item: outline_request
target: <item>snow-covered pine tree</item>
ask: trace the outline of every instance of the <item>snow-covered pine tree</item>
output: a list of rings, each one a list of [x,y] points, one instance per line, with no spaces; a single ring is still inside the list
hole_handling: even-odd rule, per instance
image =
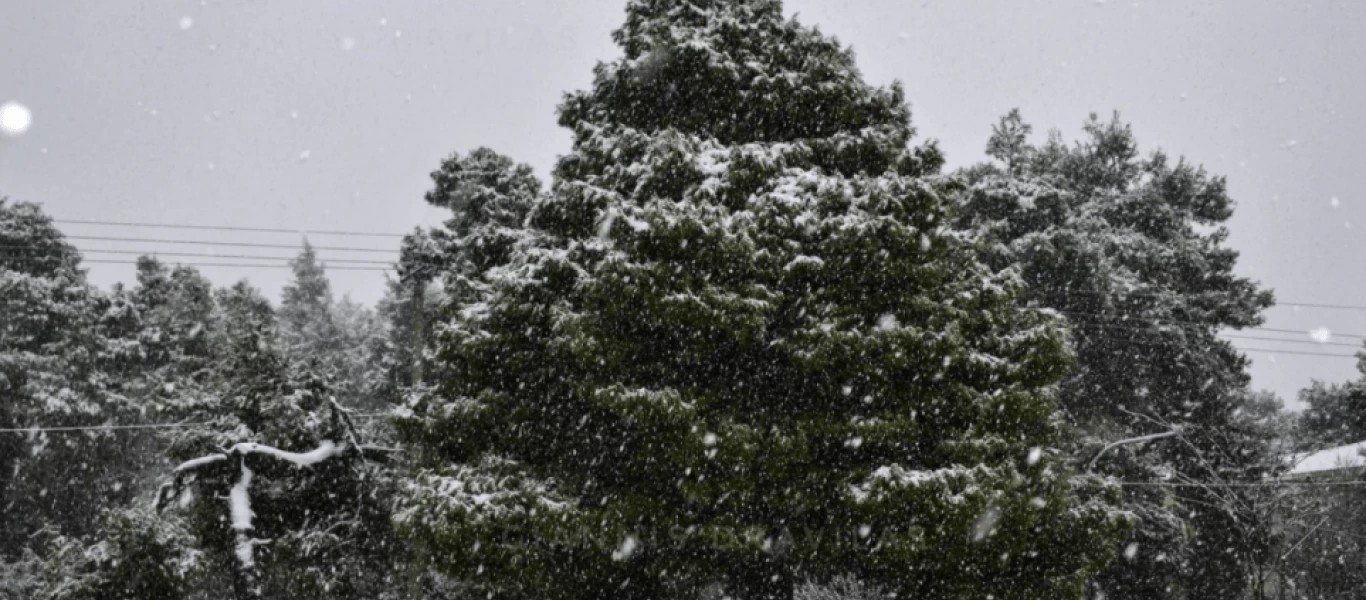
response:
[[[479,297],[452,305],[440,327],[433,395],[415,396],[399,425],[423,467],[408,486],[399,524],[443,569],[495,598],[682,598],[718,583],[733,598],[790,598],[799,579],[852,575],[906,598],[1074,598],[1111,555],[1125,521],[1097,496],[1084,500],[1055,454],[1054,386],[1070,364],[1060,323],[1042,312],[1014,308],[1019,280],[984,268],[960,236],[946,230],[949,206],[929,180],[943,162],[933,144],[911,149],[910,114],[900,87],[876,88],[862,82],[850,51],[833,39],[785,17],[775,0],[636,0],[628,3],[626,24],[613,35],[625,57],[597,68],[593,88],[565,98],[559,120],[574,133],[573,151],[558,162],[551,196],[538,203],[507,264],[477,274]]]
[[[378,409],[381,403],[370,395],[378,386],[383,370],[372,361],[374,348],[385,335],[385,323],[378,319],[373,311],[344,297],[339,301],[334,299],[324,265],[311,245],[305,240],[301,251],[291,263],[295,278],[285,286],[278,315],[279,335],[286,358],[299,369],[303,369],[324,380],[343,405],[350,408]]]
[[[164,419],[204,423],[209,427],[174,430],[164,435],[168,454],[179,465],[157,498],[162,510],[185,510],[188,525],[209,561],[203,576],[217,579],[220,588],[231,585],[237,598],[376,598],[393,585],[383,575],[394,571],[393,561],[401,557],[391,542],[388,504],[388,477],[375,461],[384,457],[362,451],[363,438],[350,414],[333,397],[323,378],[286,358],[269,302],[244,281],[215,295],[214,360],[209,378],[185,382],[162,400],[159,409]]]
[[[1217,484],[1259,479],[1278,464],[1272,444],[1274,411],[1261,411],[1267,418],[1247,419],[1249,404],[1260,401],[1250,392],[1246,358],[1218,331],[1259,325],[1272,294],[1233,272],[1238,254],[1224,245],[1233,205],[1222,180],[1183,160],[1173,163],[1160,151],[1142,159],[1130,128],[1116,118],[1104,123],[1093,115],[1084,125],[1084,138],[1071,148],[1055,133],[1039,148],[1024,140],[1030,129],[1016,110],[1002,118],[986,148],[996,162],[967,169],[957,225],[982,238],[983,260],[997,269],[1019,267],[1026,284],[1025,302],[1061,312],[1068,320],[1079,366],[1064,380],[1060,402],[1075,438],[1068,451],[1079,465],[1089,464],[1107,442],[1163,432],[1178,433],[1159,442],[1115,448],[1095,462],[1100,472],[1132,480],[1168,480],[1216,484],[1209,487],[1127,489],[1125,507],[1141,519],[1132,539],[1121,542],[1136,549],[1100,579],[1107,594],[1128,598],[1234,597],[1248,582],[1248,570],[1268,550],[1269,523],[1256,514],[1244,493]]]
[[[88,284],[77,253],[38,205],[0,199],[0,428],[84,426],[131,422],[137,414],[125,397],[111,392],[106,361],[112,349],[99,324],[116,305]],[[96,527],[99,506],[121,503],[131,496],[140,464],[128,437],[100,430],[63,433],[0,433],[0,559],[18,557],[39,529],[49,525],[65,535],[82,536]]]

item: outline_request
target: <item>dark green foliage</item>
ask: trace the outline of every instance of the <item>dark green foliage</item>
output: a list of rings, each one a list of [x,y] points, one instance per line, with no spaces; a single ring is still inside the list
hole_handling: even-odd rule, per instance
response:
[[[1356,380],[1340,384],[1328,384],[1315,380],[1310,387],[1300,391],[1299,401],[1307,406],[1299,421],[1298,441],[1304,450],[1313,450],[1354,443],[1366,440],[1366,362],[1359,358],[1358,369],[1363,375]]]
[[[996,598],[1080,597],[1086,580],[1107,561],[1126,520],[1109,509],[1116,490],[1098,486],[1083,495],[1048,445],[1058,440],[1052,391],[1071,363],[1058,320],[1013,306],[1021,288],[1012,274],[989,272],[959,236],[947,230],[950,205],[925,178],[940,162],[934,147],[907,149],[912,130],[900,90],[868,87],[853,68],[851,53],[832,39],[782,18],[778,2],[630,2],[626,24],[616,35],[627,56],[598,68],[594,88],[566,98],[560,120],[575,131],[574,149],[558,163],[552,194],[537,203],[505,263],[463,274],[476,297],[450,302],[436,344],[435,391],[412,397],[400,430],[421,459],[398,520],[407,535],[446,572],[494,598],[686,598],[717,585],[740,598],[791,597],[798,580],[851,574],[905,597]]]
[[[134,407],[111,389],[110,371],[117,348],[103,335],[100,324],[107,311],[116,312],[120,306],[89,286],[79,266],[79,255],[36,204],[0,200],[0,335],[0,428],[96,425],[135,416]],[[130,498],[140,457],[136,441],[105,432],[91,431],[72,434],[0,434],[0,558],[17,558],[30,543],[30,535],[49,525],[69,535],[85,535],[93,529],[99,508]]]
[[[182,600],[190,590],[189,582],[204,566],[192,548],[193,541],[182,522],[156,514],[146,508],[124,510],[104,510],[100,528],[88,540],[58,536],[47,542],[47,557],[40,573],[41,591],[34,589],[34,600]]]
[[[356,445],[363,441],[320,375],[295,368],[286,357],[269,304],[256,291],[243,283],[218,293],[214,368],[203,384],[188,382],[161,406],[165,418],[213,424],[211,428],[182,430],[167,435],[168,452],[175,462],[218,453],[239,443],[254,442],[294,452],[308,452],[329,441],[349,448],[337,458],[303,469],[263,455],[249,455],[244,459],[254,474],[250,489],[255,520],[251,536],[272,541],[256,550],[265,598],[373,598],[392,584],[385,576],[404,555],[396,549],[391,538],[387,505],[391,483],[382,468],[368,461]],[[218,574],[238,572],[234,533],[227,525],[228,505],[221,501],[238,478],[239,463],[232,459],[193,474],[194,485],[185,500],[189,527]]]
[[[1273,296],[1233,271],[1238,254],[1224,245],[1228,232],[1223,226],[1234,210],[1223,180],[1181,160],[1174,163],[1160,152],[1141,159],[1131,129],[1116,118],[1106,123],[1091,117],[1077,146],[1068,148],[1055,133],[1042,148],[1023,142],[1030,129],[1014,110],[995,129],[987,150],[1005,169],[988,164],[965,171],[958,226],[980,235],[983,259],[997,268],[1019,268],[1026,283],[1026,302],[1057,310],[1067,317],[1079,366],[1064,380],[1060,402],[1075,438],[1069,451],[1081,465],[1088,463],[1105,442],[1177,429],[1180,435],[1146,444],[1119,447],[1097,463],[1103,472],[1128,480],[1162,480],[1171,475],[1188,482],[1255,481],[1279,468],[1272,442],[1271,414],[1246,419],[1249,394],[1246,358],[1217,334],[1221,329],[1258,326]],[[1125,506],[1142,520],[1133,540],[1143,550],[1135,560],[1118,562],[1099,584],[1108,593],[1128,598],[1212,597],[1237,593],[1270,543],[1268,523],[1241,494],[1216,487],[1129,490]]]

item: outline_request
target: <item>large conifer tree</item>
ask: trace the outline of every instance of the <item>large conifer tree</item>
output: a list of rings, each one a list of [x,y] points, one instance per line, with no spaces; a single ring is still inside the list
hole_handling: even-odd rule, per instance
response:
[[[110,389],[110,358],[118,353],[99,325],[112,302],[88,284],[78,254],[37,204],[0,199],[0,428],[91,426],[135,419],[135,408],[126,398]],[[37,530],[48,525],[72,536],[86,533],[96,526],[98,507],[120,502],[132,495],[137,467],[136,446],[125,437],[99,430],[65,434],[0,432],[0,559],[14,557],[31,544]]]
[[[863,82],[848,48],[783,16],[777,0],[638,0],[628,3],[626,24],[614,35],[625,57],[597,68],[593,88],[566,97],[559,120],[574,133],[574,149],[558,163],[551,195],[539,202],[505,262],[476,274],[478,298],[452,306],[440,328],[434,394],[415,396],[400,424],[424,467],[409,487],[400,523],[446,571],[498,597],[621,598],[688,597],[713,584],[740,598],[790,598],[797,580],[847,574],[869,580],[905,598],[1079,598],[1083,584],[1107,559],[1122,521],[1098,499],[1082,500],[1048,447],[1055,435],[1053,388],[1070,362],[1057,319],[1014,307],[1019,280],[987,270],[960,237],[945,230],[948,206],[929,179],[943,162],[933,144],[912,149],[909,111],[900,87],[876,88]]]
[[[1063,381],[1060,402],[1074,436],[1069,451],[1077,462],[1123,479],[1162,482],[1174,478],[1188,487],[1136,487],[1128,490],[1125,507],[1142,520],[1131,541],[1136,551],[1100,578],[1105,591],[1128,598],[1202,598],[1235,595],[1249,582],[1248,570],[1267,553],[1270,524],[1255,510],[1248,491],[1223,486],[1230,481],[1257,481],[1277,466],[1269,410],[1249,419],[1259,399],[1250,392],[1246,358],[1228,340],[1217,337],[1221,329],[1258,326],[1273,295],[1234,272],[1238,253],[1224,245],[1234,205],[1223,180],[1184,160],[1171,161],[1161,151],[1143,158],[1131,129],[1117,118],[1104,122],[1091,115],[1077,144],[1068,147],[1056,133],[1041,147],[1026,140],[1031,128],[1012,110],[995,128],[986,152],[999,162],[967,169],[957,224],[982,237],[983,260],[997,268],[1018,267],[1027,285],[1024,301],[1059,311],[1068,319],[1079,366]],[[1096,460],[1098,451],[1112,441],[1165,432],[1163,441],[1117,448]]]

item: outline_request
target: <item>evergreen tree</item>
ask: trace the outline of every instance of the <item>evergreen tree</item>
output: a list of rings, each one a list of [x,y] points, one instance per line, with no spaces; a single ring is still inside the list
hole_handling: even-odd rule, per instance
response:
[[[183,465],[174,472],[174,484],[159,494],[159,505],[168,506],[176,499],[186,510],[187,525],[211,564],[205,577],[225,579],[225,574],[242,574],[244,566],[236,531],[229,527],[229,506],[217,499],[229,497],[244,467],[253,473],[244,490],[250,497],[251,537],[271,540],[253,559],[250,580],[227,578],[239,598],[375,598],[393,585],[383,574],[394,572],[394,561],[403,556],[393,548],[387,510],[389,478],[363,449],[364,440],[348,411],[341,406],[321,376],[288,359],[269,302],[244,281],[216,294],[215,355],[211,376],[203,383],[189,382],[160,408],[166,418],[207,424],[211,426],[167,433],[167,453]],[[330,447],[337,451],[314,464],[295,466],[250,443],[297,454]]]
[[[1301,416],[1297,433],[1299,445],[1305,450],[1313,450],[1354,443],[1366,440],[1366,354],[1359,353],[1357,369],[1362,375],[1355,380],[1337,384],[1331,384],[1315,380],[1309,387],[1300,391],[1299,399],[1306,407]]]
[[[326,382],[346,407],[378,408],[381,403],[370,395],[378,385],[383,372],[372,360],[375,347],[385,335],[385,324],[371,310],[344,297],[339,301],[334,300],[324,266],[319,260],[312,246],[305,240],[303,251],[291,262],[295,277],[284,289],[279,314],[279,335],[286,358],[299,368],[314,374]]]
[[[1231,481],[1255,481],[1278,468],[1269,418],[1242,418],[1251,402],[1246,358],[1217,332],[1259,325],[1273,295],[1234,273],[1237,253],[1224,245],[1233,208],[1223,180],[1181,160],[1174,164],[1160,151],[1142,159],[1130,128],[1117,119],[1105,123],[1092,116],[1078,145],[1069,148],[1055,132],[1041,148],[1023,142],[1030,129],[1014,110],[997,126],[986,148],[1000,164],[975,167],[961,174],[969,186],[960,196],[959,226],[981,237],[984,260],[997,269],[1019,268],[1026,283],[1026,303],[1059,311],[1068,319],[1079,365],[1063,382],[1060,402],[1075,437],[1069,451],[1079,465],[1095,462],[1103,472],[1125,479],[1209,483],[1210,487],[1129,488],[1125,506],[1142,520],[1130,543],[1142,551],[1114,566],[1100,582],[1107,593],[1127,598],[1234,597],[1247,585],[1249,569],[1268,548],[1269,527],[1242,494],[1218,485]],[[1112,441],[1165,432],[1177,434],[1163,440],[1120,447],[1095,460],[1102,446]]]
[[[122,395],[112,392],[108,370],[113,348],[101,333],[101,320],[118,305],[89,286],[76,251],[36,204],[0,200],[0,344],[0,428],[84,426],[131,422],[136,416],[135,408]],[[39,529],[50,526],[67,535],[82,536],[97,526],[96,516],[101,506],[123,502],[133,493],[137,469],[136,445],[106,430],[63,433],[0,433],[0,558],[17,558]]]
[[[947,226],[950,206],[929,179],[943,163],[933,144],[912,149],[910,117],[900,86],[878,89],[863,83],[848,48],[784,16],[776,0],[635,1],[614,37],[626,56],[597,69],[593,89],[566,97],[559,121],[574,132],[574,150],[558,162],[552,194],[538,201],[503,264],[470,274],[474,298],[450,302],[436,343],[435,394],[414,396],[398,424],[421,461],[398,518],[407,535],[450,574],[492,598],[689,598],[715,585],[734,598],[792,598],[797,581],[850,575],[903,597],[982,598],[1081,597],[1084,583],[1108,560],[1126,521],[1103,501],[1114,488],[1077,489],[1049,446],[1056,441],[1053,388],[1070,364],[1061,327],[1053,316],[1013,306],[1021,285],[1011,273],[992,274]]]

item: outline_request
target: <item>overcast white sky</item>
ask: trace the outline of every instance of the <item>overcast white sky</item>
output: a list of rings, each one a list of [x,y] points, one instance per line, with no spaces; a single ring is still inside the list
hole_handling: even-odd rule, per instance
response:
[[[267,1],[9,1],[0,8],[0,102],[18,101],[32,109],[33,123],[26,135],[0,138],[0,196],[40,202],[57,218],[401,233],[443,217],[422,201],[429,173],[447,153],[487,145],[533,165],[544,177],[569,136],[555,125],[554,107],[564,91],[588,86],[594,62],[617,55],[608,33],[621,22],[623,1]],[[1122,111],[1146,149],[1160,147],[1227,176],[1239,209],[1231,224],[1233,246],[1242,251],[1241,271],[1275,289],[1281,301],[1366,305],[1366,278],[1362,277],[1366,205],[1360,179],[1366,159],[1366,118],[1359,107],[1366,91],[1366,3],[1275,0],[1160,1],[1037,0],[862,0],[855,2],[788,0],[787,9],[855,47],[865,76],[874,83],[904,81],[921,136],[940,139],[952,167],[980,161],[991,122],[1016,105],[1041,135],[1055,126],[1071,137],[1089,112]],[[1353,359],[1253,351],[1255,384],[1290,398],[1313,378],[1339,381],[1355,376]],[[1366,334],[1366,311],[1281,307],[1270,310],[1267,326],[1301,331],[1328,326],[1338,343],[1360,341],[1341,334]],[[64,225],[68,235],[297,243],[297,235],[231,234]],[[280,268],[206,268],[217,284],[245,277],[275,297],[288,273]],[[332,271],[334,289],[368,303],[382,295],[381,273]],[[394,249],[394,239],[311,236],[316,245]],[[1353,348],[1239,340],[1239,346],[1349,355]],[[133,278],[130,264],[90,264],[92,279],[103,286]],[[82,249],[212,250],[186,246],[74,240]],[[391,255],[323,252],[323,257],[383,260]],[[242,253],[288,256],[292,250],[242,249]]]

